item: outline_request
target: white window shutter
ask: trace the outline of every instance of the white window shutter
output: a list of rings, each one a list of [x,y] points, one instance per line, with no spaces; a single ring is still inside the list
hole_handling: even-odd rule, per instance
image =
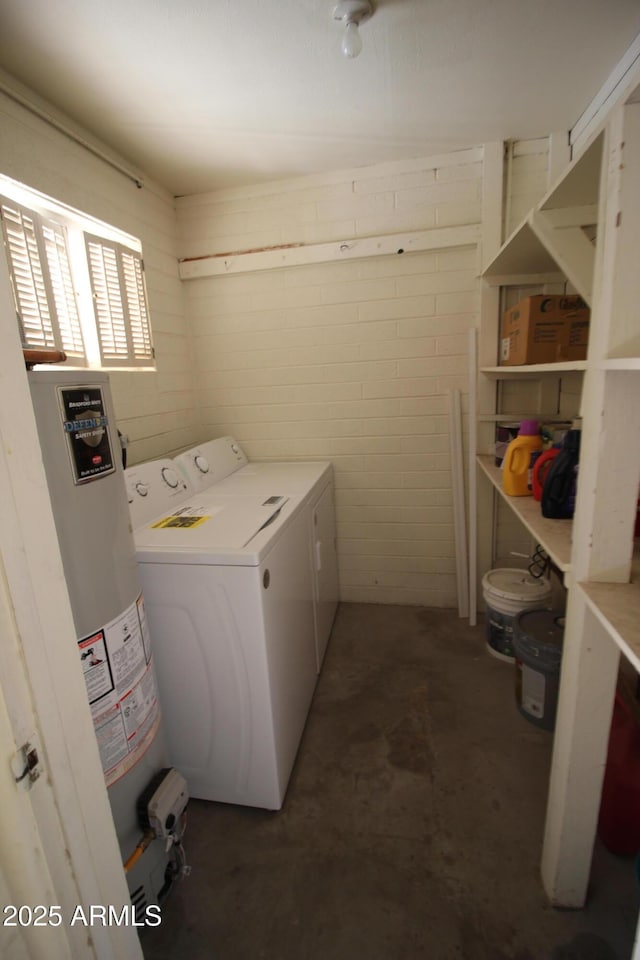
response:
[[[142,259],[138,253],[119,244],[85,233],[85,239],[92,289],[97,330],[101,356],[102,366],[129,366],[148,365],[153,358],[150,326],[145,293]]]
[[[62,348],[69,357],[85,358],[85,351],[72,277],[64,227],[52,221],[43,221],[42,229],[50,281],[56,313],[57,325]]]
[[[129,315],[129,327],[131,335],[131,344],[134,358],[139,361],[150,361],[153,357],[149,318],[147,309],[143,262],[140,256],[123,248],[122,253],[122,260],[125,283],[126,297]]]
[[[40,215],[4,198],[0,198],[3,229],[23,346],[27,348],[62,350],[76,362],[85,363],[85,351],[72,276],[64,226],[56,222],[43,219]]]
[[[53,349],[57,347],[48,303],[36,230],[36,215],[3,198],[1,202],[2,223],[23,346],[38,349]]]
[[[128,354],[126,331],[120,279],[118,272],[117,254],[113,246],[108,246],[100,239],[85,235],[97,328],[102,362],[106,364],[126,361]]]

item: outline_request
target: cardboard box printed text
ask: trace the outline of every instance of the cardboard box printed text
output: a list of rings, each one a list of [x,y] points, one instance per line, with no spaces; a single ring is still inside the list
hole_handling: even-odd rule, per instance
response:
[[[506,311],[502,316],[500,347],[500,364],[505,366],[544,363],[563,362],[586,359],[590,318],[590,309],[579,295],[537,295],[528,297]]]

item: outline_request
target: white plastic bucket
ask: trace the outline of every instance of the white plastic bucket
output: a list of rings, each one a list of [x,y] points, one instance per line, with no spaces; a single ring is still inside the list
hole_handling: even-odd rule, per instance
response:
[[[534,577],[526,571],[518,569],[499,568],[490,571],[484,576],[482,582],[484,599],[487,607],[486,626],[487,647],[490,653],[500,659],[513,663],[515,656],[513,644],[514,618],[521,612],[529,609],[551,607],[551,585],[546,579]]]

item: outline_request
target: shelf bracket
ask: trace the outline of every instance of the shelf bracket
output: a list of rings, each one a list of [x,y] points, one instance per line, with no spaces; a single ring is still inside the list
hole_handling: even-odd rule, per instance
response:
[[[586,301],[590,304],[592,296],[592,283],[595,259],[595,250],[588,238],[580,227],[554,227],[547,214],[534,210],[530,216],[530,224],[531,228],[566,276]]]

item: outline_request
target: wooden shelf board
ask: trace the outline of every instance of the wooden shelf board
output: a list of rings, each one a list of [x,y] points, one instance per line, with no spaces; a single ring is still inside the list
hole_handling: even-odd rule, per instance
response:
[[[556,411],[548,413],[542,413],[538,411],[524,411],[526,412],[506,413],[494,413],[478,414],[476,419],[480,422],[519,422],[523,420],[536,420],[541,423],[557,422],[562,423],[570,422],[574,418],[570,417],[564,417]]]
[[[609,358],[602,361],[599,365],[603,370],[622,371],[629,371],[640,370],[640,357],[634,356],[636,357],[620,358]]]
[[[564,373],[579,372],[586,370],[587,366],[587,360],[577,361],[540,364],[532,364],[516,366],[506,366],[484,367],[480,368],[480,372],[495,379],[519,379],[523,377],[538,377],[542,375],[551,375],[560,376]]]
[[[535,501],[532,496],[518,497],[507,496],[502,489],[502,473],[500,468],[495,467],[493,457],[488,455],[479,455],[476,460],[483,472],[529,532],[548,554],[561,571],[566,573],[570,569],[571,553],[571,533],[572,525],[570,521],[546,519],[542,516],[539,502]]]
[[[516,275],[520,281],[527,275],[558,274],[558,264],[538,238],[527,217],[514,231],[491,262],[487,266],[483,272],[483,276],[489,278],[495,276],[503,279],[509,275]]]
[[[571,165],[567,171],[562,175],[559,181],[549,192],[539,205],[541,210],[552,210],[597,204],[598,200],[602,157],[603,136],[599,135]]]
[[[591,581],[579,583],[579,587],[584,593],[590,607],[606,628],[622,652],[638,671],[640,671],[640,582],[623,583],[604,583]]]
[[[563,230],[561,225],[580,224],[586,215],[589,220],[597,204],[602,156],[602,137],[598,137],[561,177],[559,181],[511,234],[481,274],[488,282],[503,285],[523,285],[529,277],[532,282],[539,283],[542,275],[557,276],[559,271],[574,283],[586,299],[590,299],[593,265],[574,235]],[[588,216],[584,208],[590,208]]]
[[[549,284],[566,283],[566,276],[555,266],[555,272],[546,272],[538,274],[532,272],[521,274],[484,274],[483,277],[486,283],[490,286],[521,287],[532,286],[539,287],[545,284]]]

